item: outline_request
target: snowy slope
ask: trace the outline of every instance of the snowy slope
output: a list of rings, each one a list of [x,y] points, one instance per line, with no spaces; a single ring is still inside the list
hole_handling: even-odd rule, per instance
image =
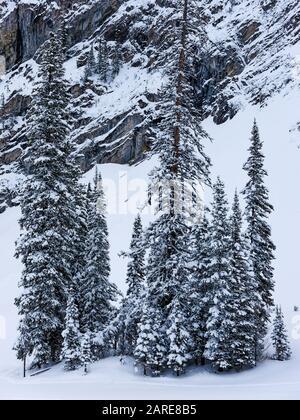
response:
[[[271,221],[277,249],[276,273],[276,301],[283,305],[294,353],[291,361],[283,363],[267,360],[256,369],[239,374],[213,375],[202,369],[192,369],[184,376],[179,379],[167,376],[160,378],[145,378],[134,372],[129,360],[123,367],[117,358],[103,360],[92,367],[92,372],[84,378],[81,372],[65,373],[60,365],[41,376],[23,380],[20,362],[16,361],[14,353],[11,349],[16,336],[17,315],[12,300],[18,293],[17,284],[21,270],[20,264],[13,258],[14,244],[18,234],[17,220],[19,216],[19,209],[10,209],[0,216],[0,244],[1,266],[0,289],[0,309],[1,323],[6,325],[6,334],[0,332],[0,398],[32,398],[49,399],[53,398],[116,399],[156,398],[161,399],[207,398],[264,399],[300,399],[300,313],[293,312],[294,305],[300,305],[300,267],[298,263],[300,224],[300,213],[299,182],[300,176],[299,153],[299,131],[291,131],[298,119],[299,91],[290,91],[288,95],[272,99],[268,107],[246,106],[237,117],[221,126],[217,126],[209,119],[204,124],[215,141],[207,148],[214,163],[213,176],[220,174],[226,182],[228,193],[232,198],[236,186],[240,191],[246,181],[241,169],[247,155],[248,141],[254,117],[257,118],[265,144],[266,164],[269,174],[268,182],[272,201],[276,209]],[[138,166],[132,167],[117,165],[100,165],[109,197],[108,218],[111,244],[112,278],[124,292],[126,261],[120,260],[118,253],[128,247],[134,214],[143,201],[146,176],[152,163],[146,161]],[[146,225],[152,215],[146,214],[142,217]],[[94,173],[90,172],[85,176],[85,181],[91,180]],[[206,191],[206,200],[210,201],[210,192]]]

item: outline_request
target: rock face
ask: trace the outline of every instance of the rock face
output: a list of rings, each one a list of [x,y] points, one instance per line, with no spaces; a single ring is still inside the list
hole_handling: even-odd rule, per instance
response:
[[[65,21],[68,51],[66,57],[66,75],[69,81],[72,98],[70,107],[75,123],[72,135],[77,157],[83,169],[88,170],[94,162],[133,163],[143,158],[143,153],[149,147],[147,139],[147,122],[155,106],[164,75],[164,51],[160,51],[161,39],[160,29],[168,12],[168,0],[146,0],[139,2],[132,0],[38,0],[20,0],[16,1],[2,1],[0,8],[0,68],[3,68],[4,56],[7,73],[0,80],[0,172],[9,172],[26,149],[26,125],[24,120],[38,66],[40,48],[51,32],[56,30]],[[195,100],[202,110],[203,118],[211,116],[218,125],[237,114],[244,101],[263,105],[284,87],[298,83],[293,76],[293,59],[290,48],[300,40],[300,5],[298,0],[202,0],[203,39],[199,41],[199,59],[196,64],[195,87]],[[117,44],[122,55],[122,67],[119,75],[108,83],[102,84],[96,76],[84,81],[84,70],[91,45],[97,50],[99,36],[107,41],[110,59]]]

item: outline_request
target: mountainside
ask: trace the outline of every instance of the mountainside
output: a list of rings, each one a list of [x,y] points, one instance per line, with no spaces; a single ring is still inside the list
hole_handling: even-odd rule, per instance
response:
[[[155,122],[155,111],[168,66],[167,46],[172,42],[172,28],[180,18],[176,13],[176,0],[83,0],[74,2],[65,0],[20,0],[2,2],[0,8],[0,75],[6,66],[6,73],[0,77],[0,173],[7,174],[17,170],[15,165],[26,149],[26,127],[24,117],[29,104],[33,83],[36,78],[41,47],[51,31],[64,27],[66,40],[66,76],[70,84],[71,101],[70,106],[74,121],[72,136],[78,158],[84,171],[88,170],[94,162],[133,163],[142,159],[144,153],[148,148],[147,127]],[[300,51],[300,3],[296,0],[200,0],[203,26],[203,38],[198,40],[198,61],[190,64],[194,69],[195,102],[202,111],[203,119],[211,115],[218,125],[234,116],[247,103],[267,105],[270,98],[280,93],[285,94],[299,85],[297,55]],[[108,62],[112,62],[115,49],[120,51],[121,70],[118,75],[104,83],[96,74],[88,79],[84,77],[89,53],[92,45],[96,56],[100,39],[107,42]],[[0,202],[10,200],[8,175],[3,175]]]

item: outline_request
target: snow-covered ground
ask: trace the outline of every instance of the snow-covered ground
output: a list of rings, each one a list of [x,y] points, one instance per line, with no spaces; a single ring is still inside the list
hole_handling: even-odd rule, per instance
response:
[[[300,266],[298,261],[300,228],[300,205],[299,190],[300,168],[299,131],[293,130],[299,120],[299,91],[294,91],[285,96],[273,99],[267,108],[247,107],[234,119],[218,127],[210,121],[205,121],[205,127],[215,141],[207,147],[214,163],[213,178],[219,173],[226,183],[229,196],[233,196],[235,188],[242,189],[246,179],[241,167],[246,159],[250,133],[254,117],[257,118],[265,144],[266,164],[269,174],[268,182],[271,200],[276,208],[271,220],[274,239],[277,245],[276,278],[276,302],[283,305],[293,350],[293,360],[284,363],[267,360],[253,370],[237,374],[215,375],[202,368],[191,368],[186,375],[178,379],[167,375],[161,378],[146,378],[135,372],[129,359],[123,367],[117,358],[106,359],[92,366],[89,374],[84,377],[81,372],[64,373],[60,364],[50,371],[39,376],[22,379],[22,364],[16,360],[12,347],[16,337],[17,315],[13,302],[18,293],[17,285],[21,271],[20,263],[14,258],[14,243],[18,236],[19,208],[10,209],[0,216],[0,399],[150,399],[300,399],[300,313],[293,312],[294,305],[300,306]],[[146,162],[134,168],[116,165],[102,165],[101,169],[109,197],[108,217],[111,245],[112,279],[124,291],[126,262],[118,257],[118,253],[128,247],[133,220],[137,208],[141,208],[143,200],[142,192],[146,184],[146,174],[153,163]],[[143,214],[144,224],[150,220],[151,214]],[[85,175],[85,181],[92,179],[92,173]],[[210,192],[206,191],[206,200],[210,200]]]

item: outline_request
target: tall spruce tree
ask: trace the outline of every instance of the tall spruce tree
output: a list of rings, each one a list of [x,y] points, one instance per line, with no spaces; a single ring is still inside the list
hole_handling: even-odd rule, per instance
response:
[[[81,362],[81,352],[80,348],[81,344],[81,338],[79,326],[79,314],[75,299],[75,294],[72,288],[69,291],[65,322],[65,328],[62,334],[63,338],[62,358],[64,359],[65,366],[65,370],[74,370],[80,366]]]
[[[281,307],[277,306],[276,309],[276,313],[273,326],[272,338],[273,346],[275,350],[274,359],[280,361],[285,361],[290,359],[292,354],[289,342],[288,336],[285,325],[283,313]]]
[[[88,217],[87,226],[88,230],[87,235],[85,261],[85,267],[82,280],[83,288],[81,293],[82,303],[82,326],[84,331],[90,333],[92,341],[95,335],[103,330],[108,324],[114,312],[112,302],[116,300],[118,292],[116,286],[109,281],[110,269],[108,231],[105,213],[105,202],[101,176],[96,170],[94,186],[90,193],[90,202],[87,217]],[[93,357],[96,359],[102,356],[104,350],[95,345],[92,348]]]
[[[16,346],[19,359],[34,353],[34,365],[40,366],[50,361],[59,359],[61,351],[67,292],[73,277],[73,264],[75,259],[73,244],[77,234],[76,206],[74,188],[77,184],[77,172],[70,158],[71,146],[67,139],[69,125],[67,84],[64,79],[63,54],[60,41],[56,35],[50,33],[50,39],[44,44],[42,61],[39,72],[40,81],[35,88],[30,109],[27,116],[29,148],[25,161],[29,172],[21,201],[22,216],[20,222],[22,233],[17,249],[17,256],[21,258],[24,268],[20,285],[22,293],[16,301],[21,319],[19,329],[19,339]]]
[[[143,241],[143,229],[140,215],[138,215],[134,222],[132,238],[129,252],[123,254],[129,258],[127,269],[127,275],[126,282],[128,287],[126,295],[122,303],[119,313],[119,320],[122,325],[119,329],[121,353],[128,355],[133,355],[136,344],[138,332],[138,325],[140,321],[142,312],[143,302],[145,291],[145,249]]]
[[[109,82],[108,81],[109,73],[109,65],[108,52],[106,40],[102,37],[99,41],[98,46],[97,67],[98,72],[100,77],[100,80],[105,83]]]
[[[211,244],[212,248],[210,273],[213,284],[212,297],[208,296],[211,300],[211,306],[209,310],[209,315],[206,328],[207,330],[206,336],[207,340],[204,356],[211,361],[214,367],[219,370],[230,369],[230,343],[228,342],[232,326],[230,321],[229,314],[230,309],[228,303],[232,296],[232,291],[230,287],[230,276],[231,272],[230,265],[230,232],[228,216],[228,204],[223,183],[219,177],[214,187],[214,199],[212,207],[212,219]]]
[[[183,189],[185,194],[192,193],[194,183],[198,181],[209,183],[209,170],[210,162],[203,149],[203,140],[208,137],[200,125],[201,115],[195,104],[195,95],[193,85],[193,60],[196,56],[197,47],[195,41],[195,34],[200,32],[200,17],[193,8],[197,6],[195,0],[183,0],[179,2],[171,1],[172,5],[176,10],[176,15],[170,15],[167,27],[172,27],[171,37],[165,36],[166,55],[169,59],[167,69],[167,82],[161,92],[161,101],[158,111],[160,122],[152,128],[151,135],[153,140],[152,149],[152,154],[158,155],[159,164],[150,175],[151,182],[150,191],[160,191],[157,220],[149,227],[146,240],[150,249],[148,263],[146,269],[146,274],[150,306],[158,307],[163,317],[163,327],[161,334],[165,335],[164,340],[167,346],[166,363],[168,354],[174,354],[171,345],[171,336],[167,334],[167,326],[174,323],[172,300],[179,294],[182,300],[181,308],[182,316],[186,319],[189,311],[190,293],[189,287],[190,271],[189,263],[190,259],[190,229],[187,222],[187,216],[190,209],[184,203]]]
[[[267,173],[264,167],[264,156],[262,152],[263,143],[260,139],[259,130],[255,120],[252,132],[251,140],[251,144],[249,149],[250,155],[243,169],[248,173],[249,180],[244,190],[244,194],[246,202],[246,215],[248,226],[248,234],[250,242],[250,256],[253,268],[253,273],[261,298],[261,305],[256,315],[258,327],[259,325],[257,340],[257,357],[261,356],[260,355],[264,337],[267,331],[268,322],[270,317],[270,309],[273,305],[273,294],[274,286],[272,262],[274,258],[274,253],[275,247],[272,241],[271,234],[271,229],[268,223],[268,219],[273,210],[273,208],[269,201],[269,195],[268,190],[265,184],[265,180]]]

